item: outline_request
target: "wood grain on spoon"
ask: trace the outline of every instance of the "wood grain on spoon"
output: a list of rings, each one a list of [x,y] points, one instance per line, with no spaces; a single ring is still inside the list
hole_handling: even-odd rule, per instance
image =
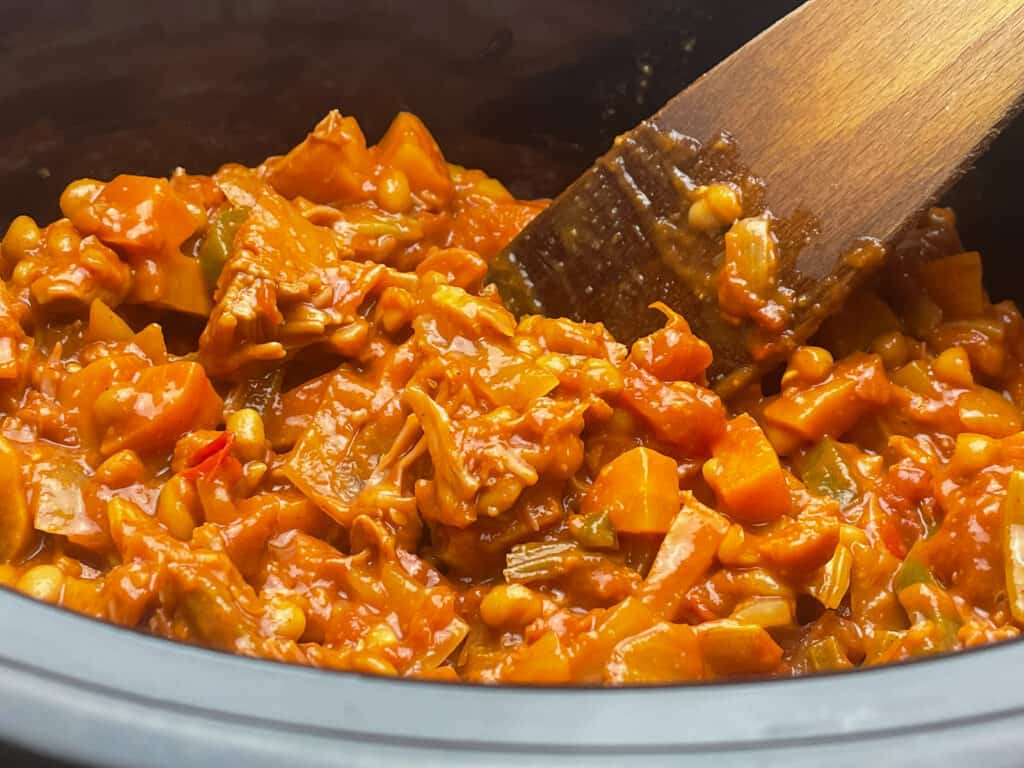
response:
[[[1024,0],[811,0],[728,58],[671,101],[649,121],[626,134],[508,247],[491,274],[514,308],[524,309],[522,274],[540,311],[602,322],[626,342],[659,326],[648,304],[662,300],[682,313],[716,351],[712,380],[762,369],[783,357],[790,346],[805,340],[877,262],[847,258],[861,237],[890,242],[908,222],[941,195],[1016,111],[1024,88]],[[700,249],[685,231],[687,201],[680,193],[679,178],[709,173],[707,151],[696,149],[681,136],[708,141],[725,129],[736,140],[742,164],[766,182],[766,194],[756,207],[807,225],[790,224],[788,259],[778,280],[797,297],[788,329],[780,343],[753,350],[751,323],[723,320],[713,287],[693,275],[711,276],[721,263],[721,238]]]

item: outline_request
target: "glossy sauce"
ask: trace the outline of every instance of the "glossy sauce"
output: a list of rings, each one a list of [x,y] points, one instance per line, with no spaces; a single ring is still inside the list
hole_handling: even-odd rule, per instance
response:
[[[517,320],[485,280],[489,262],[545,204],[516,200],[494,178],[447,163],[422,122],[401,114],[378,144],[369,147],[355,121],[334,112],[293,150],[254,169],[228,164],[212,175],[75,181],[60,199],[64,218],[45,227],[17,218],[0,244],[0,583],[63,607],[172,639],[241,654],[374,674],[488,682],[631,684],[797,674],[870,665],[1015,637],[1024,618],[1024,568],[1014,548],[1024,524],[1022,319],[1015,305],[990,303],[982,288],[979,256],[962,250],[951,212],[934,210],[892,257],[884,279],[858,293],[809,345],[792,350],[778,392],[737,384],[727,405],[707,384],[713,354],[672,306],[658,305],[659,327],[627,347],[598,325],[530,314]],[[692,276],[693,285],[717,293],[733,318],[778,335],[799,300],[779,288],[787,239],[809,222],[782,224],[756,208],[756,185],[710,172],[682,188],[717,269]],[[870,243],[854,259],[878,259]]]

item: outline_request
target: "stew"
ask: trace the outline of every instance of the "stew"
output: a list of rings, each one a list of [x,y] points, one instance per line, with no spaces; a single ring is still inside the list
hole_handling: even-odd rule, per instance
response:
[[[545,204],[517,199],[485,173],[448,163],[422,122],[405,113],[370,147],[355,120],[332,111],[299,146],[254,168],[229,163],[210,175],[75,180],[60,197],[61,219],[42,227],[24,215],[10,223],[0,255],[0,583],[43,601],[162,637],[256,657],[383,675],[486,682],[639,684],[798,674],[873,665],[1014,638],[1024,620],[1024,322],[1013,303],[991,303],[982,286],[980,254],[962,248],[951,211],[935,208],[890,255],[886,272],[792,356],[782,374],[722,399],[705,384],[713,353],[670,306],[659,306],[665,326],[627,347],[599,326],[540,316],[513,317],[485,278],[489,262]],[[772,216],[747,216],[737,190],[725,183],[694,191],[690,223],[722,248],[717,291],[727,312],[771,319]]]

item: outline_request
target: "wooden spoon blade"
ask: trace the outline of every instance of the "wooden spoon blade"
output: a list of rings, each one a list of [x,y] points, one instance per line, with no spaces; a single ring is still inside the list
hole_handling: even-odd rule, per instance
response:
[[[904,0],[880,4],[869,0],[811,0],[731,56],[672,100],[648,122],[619,138],[614,146],[517,237],[492,267],[492,277],[513,308],[602,322],[625,342],[656,328],[660,320],[647,306],[661,300],[682,313],[715,350],[713,381],[740,372],[740,379],[779,361],[796,344],[803,342],[880,260],[849,257],[863,236],[888,242],[947,188],[1018,109],[1024,82],[1024,0]],[[715,165],[714,138],[725,128],[735,138],[743,163],[767,183],[765,195],[744,204],[746,215],[766,208],[788,223],[780,287],[793,293],[793,310],[785,331],[770,343],[757,323],[726,321],[719,310],[714,277],[723,260],[721,236],[707,244],[687,230],[685,189],[715,173],[744,179],[740,166]],[[710,142],[702,148],[690,136]]]

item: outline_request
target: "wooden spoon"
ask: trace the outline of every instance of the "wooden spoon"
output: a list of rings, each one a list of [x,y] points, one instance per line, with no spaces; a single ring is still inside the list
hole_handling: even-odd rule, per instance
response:
[[[536,311],[601,322],[625,343],[658,327],[662,319],[648,305],[661,300],[684,315],[696,333],[712,345],[716,360],[708,375],[725,391],[783,359],[792,347],[806,340],[867,274],[882,262],[860,237],[886,244],[951,185],[1017,110],[1024,90],[1024,0],[810,0],[739,50],[674,98],[652,118],[626,134],[519,235],[491,267],[491,277],[514,312]],[[766,182],[764,194],[746,195],[744,216],[767,208],[778,217],[782,253],[776,286],[793,298],[786,328],[772,338],[754,319],[726,319],[718,306],[715,275],[723,260],[722,233],[706,236],[687,228],[688,192],[704,177],[750,178],[740,173],[745,166]],[[731,144],[713,140],[724,129],[734,138],[740,158],[730,158]],[[687,136],[709,142],[703,148]]]

